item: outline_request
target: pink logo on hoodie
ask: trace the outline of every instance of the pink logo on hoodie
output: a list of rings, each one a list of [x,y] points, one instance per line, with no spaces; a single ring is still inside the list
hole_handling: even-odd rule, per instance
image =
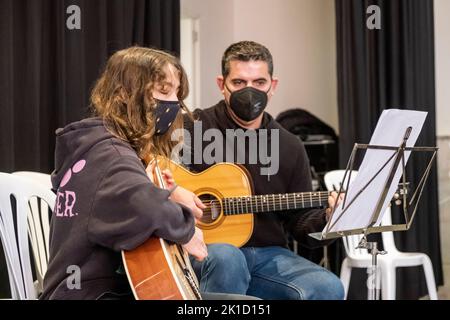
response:
[[[73,167],[68,169],[63,178],[58,189],[55,207],[55,213],[57,217],[73,217],[79,214],[72,212],[76,202],[76,192],[67,190],[63,192],[59,191],[62,187],[67,185],[71,178],[73,173],[77,173],[81,172],[84,168],[86,164],[86,160],[80,160],[73,165]]]

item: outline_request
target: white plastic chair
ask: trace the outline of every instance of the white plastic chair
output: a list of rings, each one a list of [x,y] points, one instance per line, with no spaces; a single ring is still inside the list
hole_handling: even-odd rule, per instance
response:
[[[50,189],[52,188],[51,179],[51,175],[49,174],[39,172],[29,171],[16,171],[11,174],[18,175],[28,178],[29,178],[44,185],[46,188]]]
[[[47,203],[40,201],[38,198],[34,197],[29,200],[29,205],[30,213],[28,217],[28,229],[30,238],[32,245],[33,256],[35,260],[37,279],[36,288],[39,293],[43,291],[43,279],[48,267],[49,249],[50,217]],[[43,185],[46,189],[51,190],[52,186],[51,181],[51,176],[48,174],[30,171],[18,171],[11,174],[22,176],[30,179]],[[55,208],[51,207],[51,211]]]
[[[33,299],[37,298],[37,290],[33,281],[28,240],[30,237],[33,248],[34,256],[36,260],[36,274],[41,287],[43,274],[39,268],[39,250],[36,250],[40,245],[35,246],[37,242],[33,240],[37,227],[33,228],[34,219],[30,209],[30,199],[37,198],[41,199],[38,208],[45,208],[41,215],[48,218],[43,221],[48,220],[49,209],[53,210],[56,197],[54,193],[43,185],[32,180],[21,176],[4,173],[0,173],[0,235],[4,250],[7,264],[12,296],[13,299]],[[16,212],[14,214],[12,209],[11,196],[16,200]]]
[[[416,252],[412,253],[400,252],[395,245],[393,232],[382,232],[383,247],[387,254],[378,256],[378,270],[381,281],[382,300],[395,300],[396,296],[396,268],[399,267],[423,266],[430,299],[437,300],[437,293],[434,275],[431,260],[426,254]],[[346,297],[348,292],[352,268],[367,268],[371,267],[372,261],[372,256],[364,249],[355,249],[363,236],[361,235],[351,236],[343,237],[343,242],[347,256],[342,263],[340,276],[344,286]],[[327,173],[324,178],[325,184],[328,190],[339,190],[346,170],[336,170]],[[391,211],[388,207],[382,218],[382,225],[391,225]],[[350,184],[357,175],[357,171],[352,171]],[[343,188],[346,187],[348,175]]]

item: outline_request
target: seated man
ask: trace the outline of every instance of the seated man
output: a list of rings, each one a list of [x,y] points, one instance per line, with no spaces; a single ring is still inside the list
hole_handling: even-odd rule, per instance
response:
[[[253,180],[255,194],[276,194],[312,191],[309,161],[301,140],[281,127],[264,109],[277,88],[278,80],[273,77],[273,64],[271,54],[267,48],[255,42],[245,41],[231,45],[225,52],[222,59],[222,75],[217,78],[217,84],[225,99],[207,109],[194,111],[195,117],[201,121],[201,134],[211,128],[220,130],[227,141],[223,141],[223,160],[214,162],[229,161],[243,164]],[[252,295],[264,299],[344,299],[344,290],[339,278],[329,271],[298,255],[288,249],[288,233],[302,245],[310,245],[315,241],[306,234],[323,229],[338,196],[334,193],[328,200],[330,209],[321,209],[260,213],[254,217],[254,230],[249,240],[241,249],[229,244],[208,244],[208,258],[201,262],[192,259],[192,263],[200,281],[201,290],[207,292],[220,292]],[[203,171],[211,165],[211,161],[202,158],[201,163],[192,160],[204,151],[207,144],[203,143],[201,148],[191,148],[191,169],[195,171]],[[236,143],[239,138],[251,131],[255,131],[258,143]],[[186,120],[185,127],[189,131],[193,141],[197,141],[194,134],[199,134],[192,121]],[[257,148],[266,145],[266,154],[271,154],[271,163],[260,157],[263,152]],[[234,130],[233,140],[233,148],[229,149],[230,130]]]

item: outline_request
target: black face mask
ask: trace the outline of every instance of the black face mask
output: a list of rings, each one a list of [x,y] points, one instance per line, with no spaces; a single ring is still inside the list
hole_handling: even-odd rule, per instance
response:
[[[246,87],[237,91],[231,92],[226,85],[225,84],[226,89],[231,93],[230,100],[230,107],[236,115],[241,119],[248,122],[253,120],[257,118],[264,110],[267,104],[268,100],[267,94],[270,90],[270,89],[266,92],[256,89],[252,87]]]
[[[178,113],[180,109],[180,101],[167,101],[156,99],[157,105],[155,111],[155,135],[162,135],[166,133],[173,123],[176,118]]]

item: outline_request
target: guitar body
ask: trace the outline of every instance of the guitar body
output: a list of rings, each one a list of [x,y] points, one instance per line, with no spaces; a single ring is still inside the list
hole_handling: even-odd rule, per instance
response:
[[[253,233],[253,213],[320,207],[324,207],[328,201],[329,192],[313,192],[261,195],[253,196],[251,180],[249,175],[245,169],[235,164],[229,163],[217,163],[201,173],[193,173],[181,166],[165,158],[158,158],[158,164],[172,171],[174,180],[181,186],[196,194],[207,207],[203,210],[203,215],[197,226],[202,229],[205,243],[227,243],[240,247],[247,243]],[[198,287],[198,282],[193,271],[187,254],[180,245],[170,244],[166,240],[155,238],[151,238],[134,250],[121,252],[129,281],[136,299],[201,299]],[[158,180],[162,180],[160,170]]]
[[[198,281],[190,263],[189,256],[182,246],[178,244],[170,243],[162,238],[151,237],[146,241],[135,249],[128,251],[122,251],[122,259],[130,286],[136,300],[201,300]],[[165,186],[158,166],[156,166],[153,180],[159,186]]]
[[[198,283],[194,272],[190,264],[188,255],[179,245],[171,244],[164,240],[159,238],[152,237],[135,249],[130,251],[122,251],[122,256],[125,268],[134,296],[138,300],[191,300],[202,299],[194,287],[198,288]],[[188,270],[190,277],[187,279],[185,270]],[[189,282],[194,281],[195,287]]]
[[[201,198],[204,203],[210,200],[215,200],[220,202],[222,198],[248,196],[252,195],[252,185],[246,170],[239,166],[231,163],[222,163],[216,164],[201,173],[192,173],[176,163],[166,160],[160,160],[159,163],[165,162],[164,166],[171,170],[177,184],[194,193]],[[214,243],[228,243],[240,247],[248,241],[253,231],[253,214],[224,215],[222,202],[221,206],[217,208],[217,217],[214,219],[209,219],[203,218],[197,225],[203,232],[205,243],[209,244]]]

